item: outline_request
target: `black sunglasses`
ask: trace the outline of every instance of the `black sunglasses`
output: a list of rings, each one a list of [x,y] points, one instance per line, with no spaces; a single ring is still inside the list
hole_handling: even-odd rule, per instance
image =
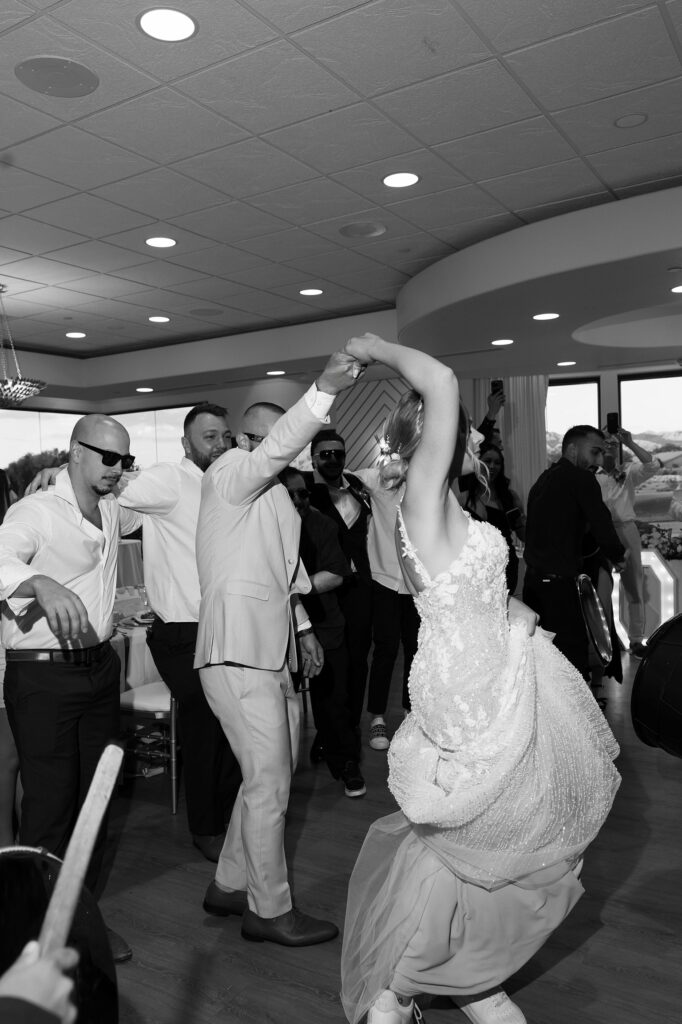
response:
[[[292,498],[296,497],[300,499],[306,499],[310,497],[310,493],[308,489],[303,488],[301,489],[290,489],[289,493]]]
[[[254,443],[261,443],[265,438],[265,436],[258,435],[250,433],[244,432],[245,436]]]
[[[103,449],[89,444],[78,439],[77,443],[86,448],[100,455],[104,466],[109,467],[114,467],[119,461],[123,471],[128,471],[134,466],[135,460],[135,456],[131,454],[123,455],[115,451]]]
[[[344,450],[332,449],[324,449],[317,452],[317,456],[325,460],[335,459],[333,460],[344,460],[346,454]]]

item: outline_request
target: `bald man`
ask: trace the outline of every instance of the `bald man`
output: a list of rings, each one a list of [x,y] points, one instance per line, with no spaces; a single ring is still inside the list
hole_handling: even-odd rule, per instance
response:
[[[262,403],[247,409],[237,436],[238,447],[219,457],[204,473],[197,537],[197,561],[202,592],[195,663],[209,704],[218,718],[241,767],[243,779],[215,875],[203,901],[206,912],[218,915],[243,914],[242,935],[247,939],[298,947],[332,940],[339,932],[334,924],[308,916],[292,906],[283,841],[291,777],[298,753],[300,704],[291,682],[290,661],[297,649],[292,634],[297,631],[303,675],[312,677],[322,669],[323,654],[298,595],[310,591],[310,582],[298,556],[301,520],[277,475],[303,450],[325,421],[335,395],[352,385],[362,368],[345,352],[333,355],[316,383],[286,414],[280,407]]]
[[[70,442],[68,470],[58,475],[54,488],[28,496],[9,509],[0,528],[0,599],[5,601],[2,613],[2,642],[6,649],[5,698],[9,721],[18,749],[23,787],[20,843],[46,849],[62,858],[103,747],[118,736],[120,660],[108,640],[111,636],[119,533],[131,533],[140,523],[137,514],[120,507],[111,494],[123,471],[132,467],[128,432],[110,416],[90,415],[77,421]],[[105,834],[101,829],[85,882],[94,890],[101,865]],[[118,960],[130,957],[121,949],[113,951]]]

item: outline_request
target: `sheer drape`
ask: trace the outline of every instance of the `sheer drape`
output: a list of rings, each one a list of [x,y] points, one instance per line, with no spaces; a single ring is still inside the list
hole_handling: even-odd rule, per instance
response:
[[[504,445],[505,468],[515,490],[519,493],[525,506],[529,490],[547,464],[546,447],[546,427],[545,412],[548,381],[545,375],[503,377],[506,402],[497,419]],[[488,379],[475,379],[473,383],[474,405],[472,416],[474,424],[478,425],[486,414],[490,384]]]

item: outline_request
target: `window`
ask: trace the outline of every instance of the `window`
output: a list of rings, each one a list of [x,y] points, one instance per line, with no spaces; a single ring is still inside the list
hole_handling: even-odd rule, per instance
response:
[[[552,462],[561,456],[561,444],[563,436],[570,427],[581,424],[588,424],[599,426],[599,379],[572,379],[564,380],[550,381],[547,394],[546,413],[546,430],[548,462]]]

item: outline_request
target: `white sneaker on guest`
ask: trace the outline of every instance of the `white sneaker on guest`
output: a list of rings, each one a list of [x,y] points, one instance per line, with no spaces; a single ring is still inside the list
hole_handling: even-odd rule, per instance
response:
[[[412,999],[409,1004],[404,1006],[399,1003],[394,993],[390,990],[384,990],[371,1006],[367,1019],[367,1024],[412,1024],[413,1021],[425,1023],[421,1012]]]
[[[372,749],[379,750],[385,750],[390,746],[386,725],[382,716],[377,716],[372,719],[369,732],[369,745]]]
[[[527,1024],[526,1018],[521,1010],[506,994],[502,989],[498,988],[486,994],[470,997],[452,997],[453,1001],[473,1024]]]

